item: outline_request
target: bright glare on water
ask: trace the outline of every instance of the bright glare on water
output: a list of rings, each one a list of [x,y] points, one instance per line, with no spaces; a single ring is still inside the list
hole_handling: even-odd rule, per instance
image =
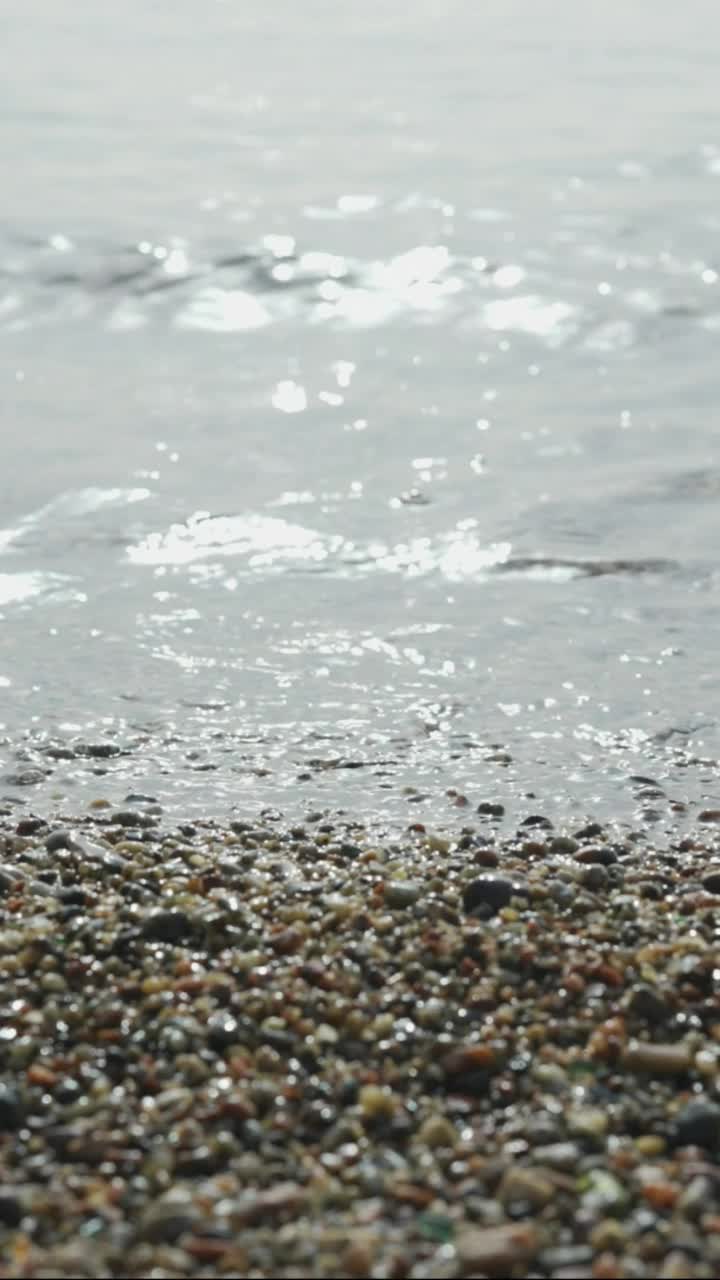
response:
[[[720,802],[717,656],[719,645],[717,375],[720,328],[720,151],[713,4],[579,6],[567,0],[420,0],[419,4],[231,3],[227,0],[106,6],[11,0],[4,30],[3,213],[0,225],[0,793],[34,805],[76,803],[141,787],[169,804],[210,810],[355,806],[393,821],[447,819],[455,790],[474,800],[499,798],[519,815],[540,807],[663,822]],[[100,764],[82,746],[103,741],[121,752]]]

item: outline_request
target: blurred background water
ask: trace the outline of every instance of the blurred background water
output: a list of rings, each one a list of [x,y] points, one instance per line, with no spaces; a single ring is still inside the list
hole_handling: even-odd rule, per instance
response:
[[[527,812],[603,813],[659,822],[718,802],[718,538],[717,361],[720,332],[720,120],[717,93],[717,7],[709,3],[579,6],[567,0],[418,0],[417,4],[214,0],[110,4],[6,0],[2,58],[0,270],[0,795],[38,806],[141,788],[182,809],[345,806],[394,820],[443,818],[456,790]]]

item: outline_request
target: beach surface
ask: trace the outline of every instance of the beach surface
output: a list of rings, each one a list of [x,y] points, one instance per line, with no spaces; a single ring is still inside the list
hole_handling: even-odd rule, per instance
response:
[[[589,822],[570,830],[537,812],[513,830],[498,805],[455,795],[457,818],[440,830],[415,822],[395,837],[344,816],[314,811],[292,826],[277,810],[227,823],[168,820],[152,797],[135,792],[116,811],[100,800],[83,815],[42,818],[6,804],[0,838],[0,1273],[5,1277],[438,1277],[713,1277],[720,1266],[718,927],[720,872],[716,813],[707,812],[693,834],[649,834],[626,825]]]

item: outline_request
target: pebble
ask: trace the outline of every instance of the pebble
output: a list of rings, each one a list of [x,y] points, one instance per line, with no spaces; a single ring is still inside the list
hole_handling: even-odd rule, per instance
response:
[[[19,1226],[24,1215],[23,1205],[21,1199],[11,1191],[0,1190],[0,1223],[10,1228],[14,1228]]]
[[[510,903],[514,891],[512,882],[502,877],[486,876],[472,881],[464,887],[462,898],[465,911],[469,913],[479,906],[487,906],[495,913]]]
[[[701,882],[706,891],[714,895],[720,895],[720,868],[712,870],[705,875]]]
[[[534,1151],[534,1155],[541,1165],[561,1171],[570,1171],[574,1169],[581,1159],[581,1147],[575,1142],[555,1142],[545,1145],[537,1146]]]
[[[193,929],[191,920],[184,911],[173,909],[158,909],[151,912],[142,923],[142,932],[145,938],[153,941],[166,942],[177,942],[192,935]]]
[[[538,1169],[524,1169],[520,1167],[513,1167],[508,1170],[503,1177],[497,1193],[498,1200],[507,1207],[515,1203],[527,1203],[534,1209],[541,1209],[551,1201],[555,1193],[554,1183]]]
[[[607,869],[601,865],[591,865],[583,868],[580,878],[581,883],[593,892],[599,892],[607,888],[609,881]]]
[[[658,1076],[685,1074],[692,1065],[691,1051],[686,1044],[657,1044],[639,1040],[632,1040],[624,1052],[621,1061],[626,1070]]]
[[[149,1206],[138,1223],[138,1240],[153,1242],[173,1243],[184,1234],[193,1230],[200,1223],[200,1215],[190,1192],[176,1188]]]
[[[466,1229],[457,1236],[456,1249],[459,1262],[465,1273],[475,1271],[483,1273],[489,1272],[500,1277],[513,1274],[516,1270],[529,1264],[539,1251],[541,1238],[539,1232],[532,1226],[518,1224]]]
[[[422,887],[419,883],[412,881],[398,881],[386,882],[384,892],[384,904],[391,909],[404,909],[413,905],[418,901],[422,891]]]
[[[11,1132],[20,1127],[25,1119],[26,1109],[22,1101],[18,1090],[10,1084],[0,1082],[0,1131]]]
[[[241,1034],[241,1029],[237,1019],[228,1013],[223,1012],[212,1015],[207,1021],[207,1041],[210,1048],[220,1052],[239,1041]]]
[[[608,1132],[609,1122],[607,1112],[597,1107],[587,1106],[578,1106],[569,1108],[567,1115],[567,1127],[570,1134],[577,1137],[604,1138]]]
[[[421,1126],[417,1134],[419,1142],[432,1149],[441,1148],[451,1148],[457,1145],[458,1135],[455,1127],[449,1119],[439,1115],[434,1115],[429,1117]]]
[[[45,829],[47,825],[45,819],[33,816],[28,816],[20,819],[15,829],[17,835],[22,836],[31,836]]]
[[[75,851],[79,848],[77,842],[74,832],[63,829],[50,832],[45,841],[45,848],[51,853],[63,850]]]
[[[667,1020],[671,1011],[667,1001],[660,992],[649,985],[637,983],[631,987],[628,1003],[628,1009],[635,1017],[655,1025],[659,1024]]]
[[[576,861],[582,864],[597,864],[606,867],[613,865],[618,862],[618,855],[614,850],[605,845],[593,845],[581,847],[573,854]]]
[[[676,1146],[698,1146],[714,1154],[720,1154],[720,1105],[704,1099],[697,1099],[690,1102],[678,1112],[675,1118],[673,1141]]]
[[[505,807],[501,803],[489,802],[485,801],[480,803],[477,807],[477,813],[484,816],[488,816],[500,818],[504,816],[505,812]]]

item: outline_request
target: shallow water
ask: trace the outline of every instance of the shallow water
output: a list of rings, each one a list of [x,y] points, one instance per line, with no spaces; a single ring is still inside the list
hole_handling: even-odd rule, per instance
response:
[[[497,797],[517,811],[605,812],[645,820],[678,819],[667,801],[717,805],[718,500],[720,477],[716,443],[720,146],[712,40],[716,9],[699,0],[681,9],[612,3],[591,14],[564,0],[537,8],[525,0],[387,6],[205,4],[103,6],[11,3],[0,141],[6,179],[0,233],[0,377],[4,394],[0,448],[0,660],[2,793],[38,806],[143,788],[182,808],[357,806],[392,819],[444,817],[458,789],[474,801]],[[85,750],[106,741],[122,753],[105,760]]]

